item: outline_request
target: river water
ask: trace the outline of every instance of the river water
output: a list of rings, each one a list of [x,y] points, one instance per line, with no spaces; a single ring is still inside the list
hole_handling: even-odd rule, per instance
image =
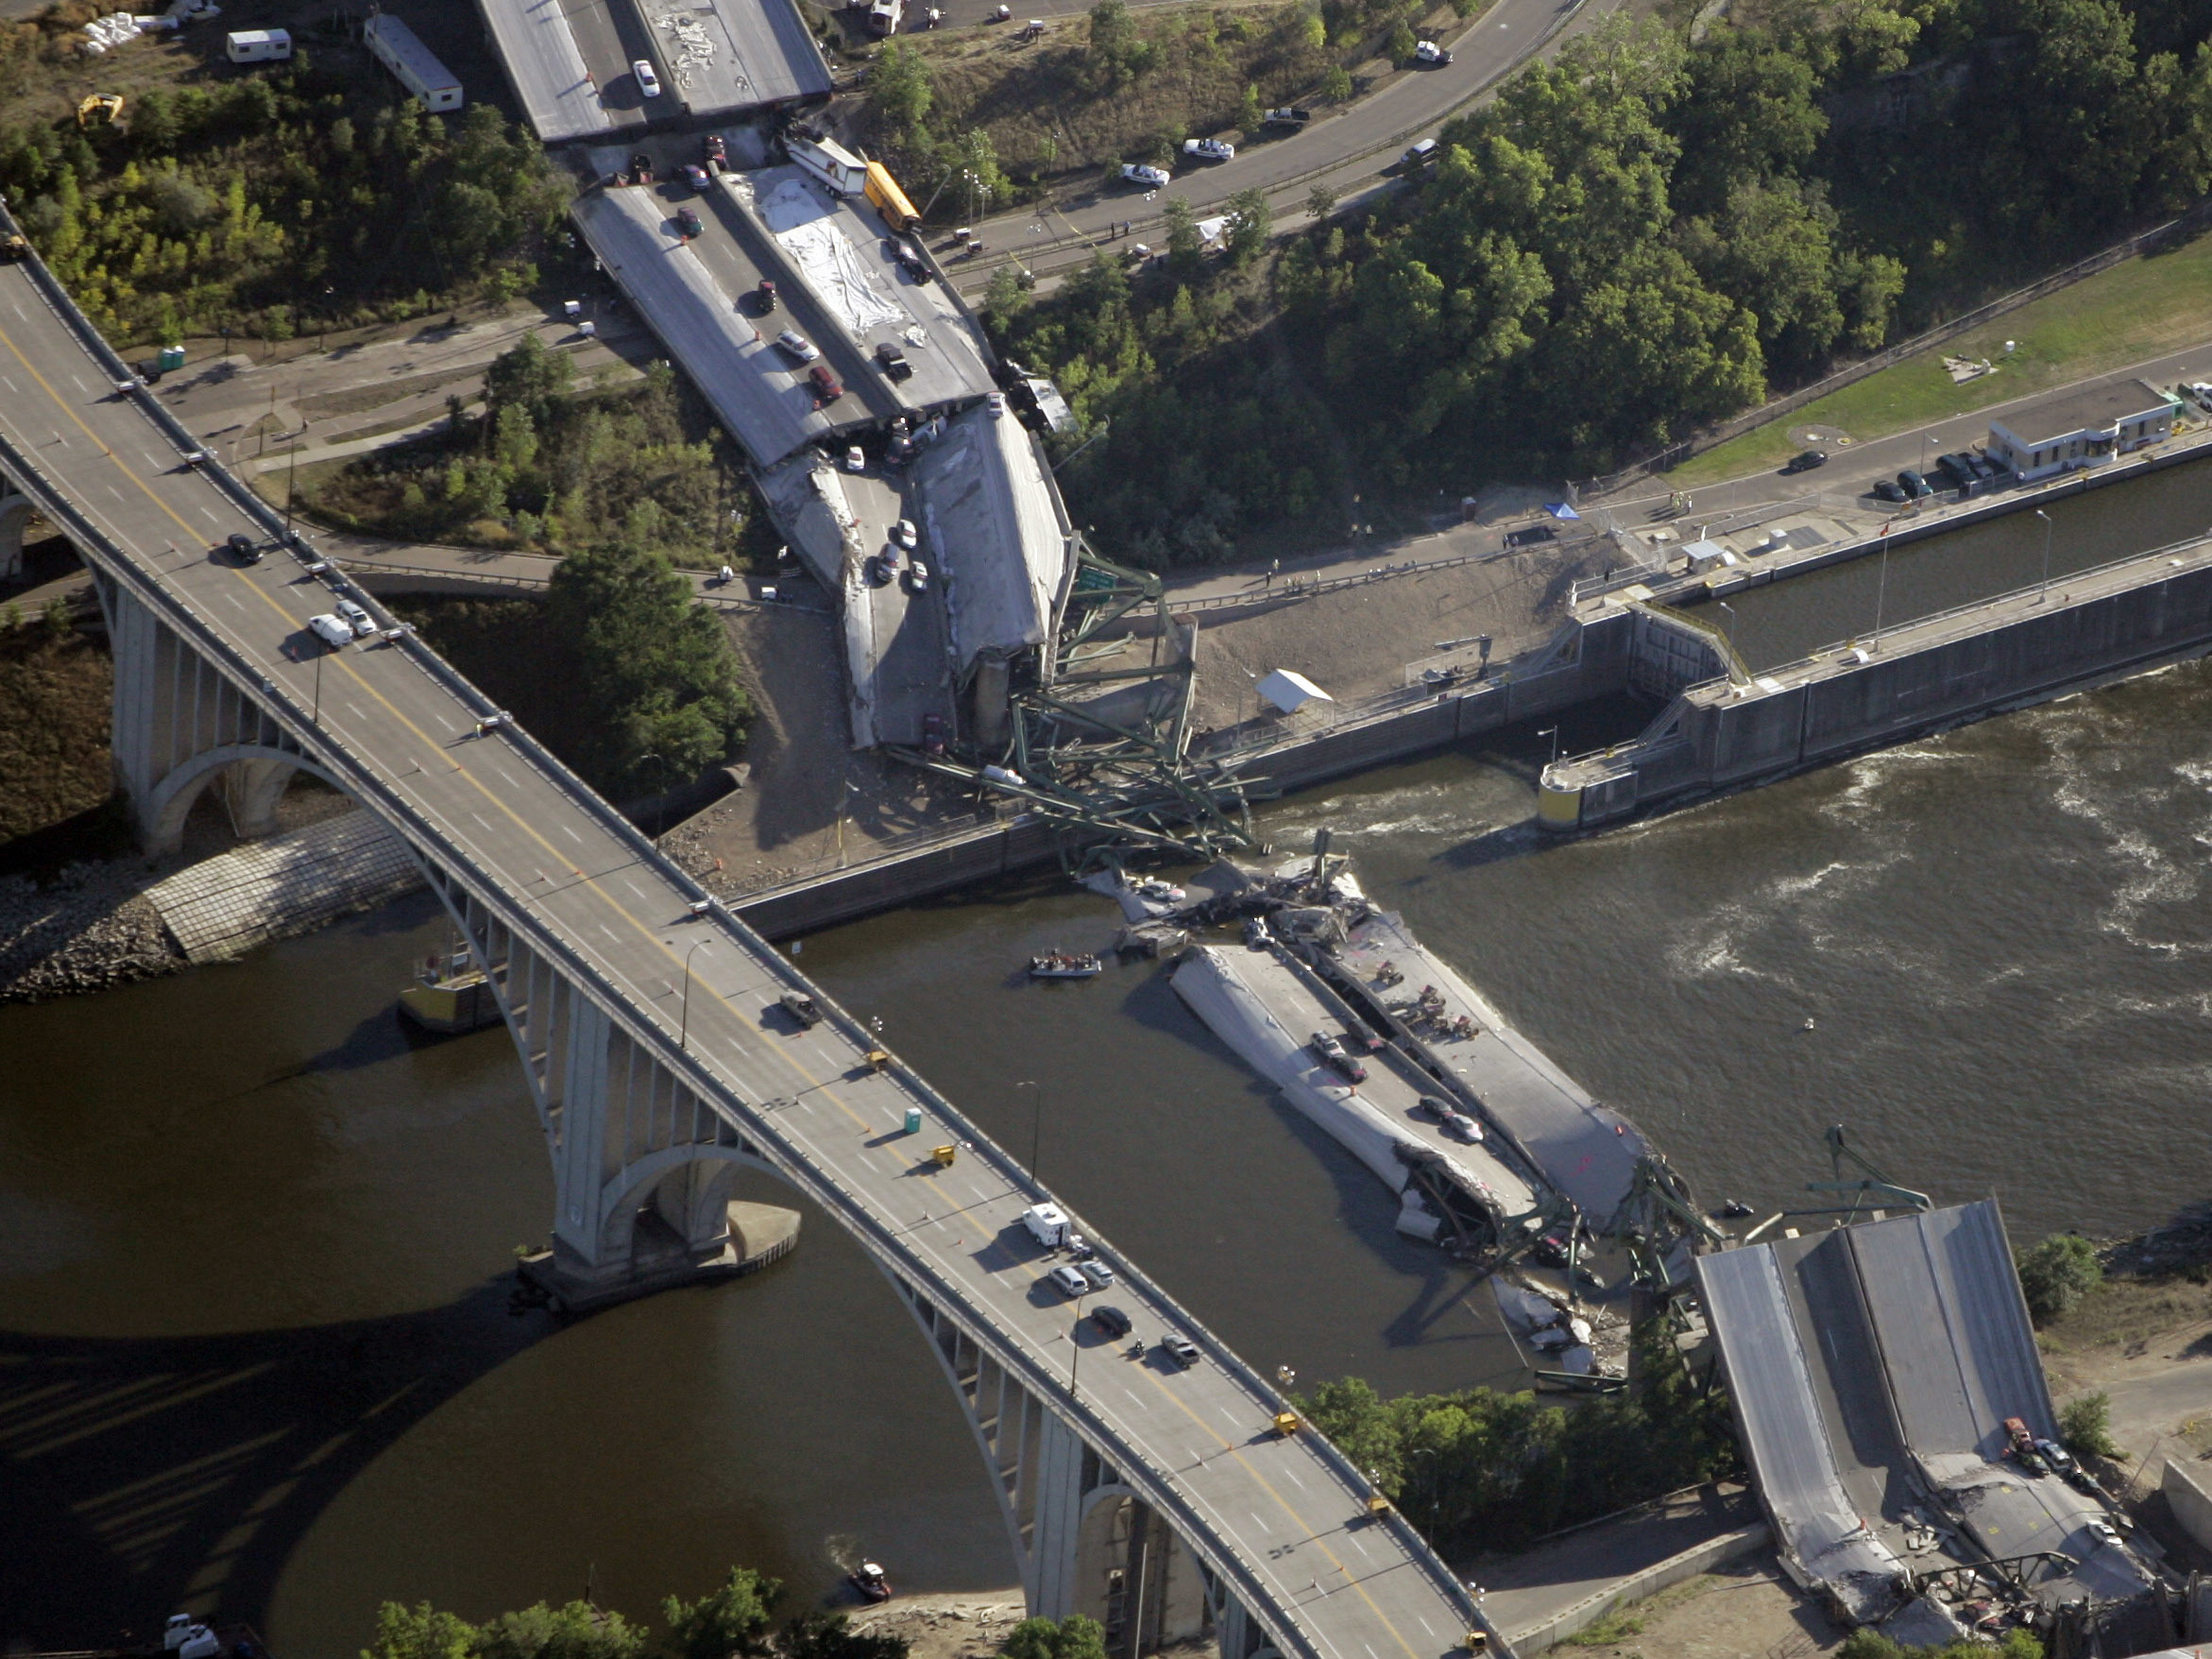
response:
[[[469,1615],[585,1593],[643,1617],[665,1593],[703,1594],[734,1561],[765,1567],[811,1600],[863,1547],[906,1588],[977,1589],[1012,1582],[1011,1554],[972,1441],[921,1339],[859,1253],[813,1214],[794,1257],[749,1282],[652,1298],[564,1328],[507,1308],[512,1246],[544,1236],[552,1181],[508,1038],[498,1030],[436,1043],[410,1039],[391,1011],[411,958],[444,936],[421,897],[245,961],[89,999],[0,1009],[0,1634],[73,1647],[155,1624],[189,1591],[261,1626],[283,1659],[350,1659],[382,1599],[430,1599]],[[2016,1233],[2135,1230],[2203,1192],[2212,1051],[2212,669],[2193,663],[1591,838],[1552,846],[1530,830],[1535,774],[1552,741],[1523,730],[1271,805],[1260,820],[1285,852],[1330,826],[1362,875],[1570,1072],[1649,1129],[1706,1197],[1782,1207],[1826,1172],[1820,1132],[1843,1120],[1893,1178],[1952,1202],[1998,1193]],[[1045,881],[898,912],[806,940],[801,964],[919,1067],[1256,1363],[1407,1389],[1514,1383],[1523,1374],[1468,1274],[1395,1235],[1381,1187],[1254,1084],[1184,1012],[1156,965],[1120,966],[1088,984],[1029,986],[1015,969],[1032,949],[1105,945],[1115,921],[1093,897]],[[1569,747],[1618,736],[1618,710],[1569,722]]]

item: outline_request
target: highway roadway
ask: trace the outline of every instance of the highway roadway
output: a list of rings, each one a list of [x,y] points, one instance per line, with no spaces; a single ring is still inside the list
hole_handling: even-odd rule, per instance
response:
[[[1409,144],[1489,94],[1516,68],[1559,40],[1592,29],[1633,0],[1497,0],[1455,43],[1454,63],[1435,70],[1408,73],[1376,93],[1333,111],[1317,106],[1317,118],[1302,128],[1254,134],[1229,162],[1180,165],[1169,187],[1158,192],[1086,185],[1043,205],[1003,214],[973,227],[984,247],[981,255],[959,262],[953,280],[964,292],[981,289],[995,266],[1012,257],[1040,275],[1084,264],[1097,248],[1147,241],[1159,247],[1166,200],[1181,196],[1200,217],[1218,210],[1236,192],[1256,187],[1268,193],[1278,223],[1294,222],[1312,185],[1324,182],[1342,199],[1375,187]],[[1134,227],[1127,241],[1109,243],[1111,228],[1126,221]],[[949,242],[939,253],[951,258]]]
[[[1462,1644],[1470,1603],[1400,1519],[1368,1520],[1364,1481],[1325,1442],[1267,1433],[1275,1399],[1259,1378],[1108,1247],[1122,1282],[1109,1294],[1149,1340],[1180,1329],[1200,1344],[1201,1360],[1186,1372],[1079,1335],[1079,1308],[1051,1289],[1016,1217],[1042,1190],[908,1072],[868,1069],[869,1033],[842,1014],[805,1033],[768,1010],[796,976],[762,941],[723,914],[691,919],[696,888],[613,813],[516,733],[474,736],[484,702],[413,641],[325,653],[305,627],[333,596],[284,552],[245,568],[210,554],[230,532],[268,530],[207,473],[181,466],[178,447],[135,397],[116,395],[108,364],[92,353],[26,265],[0,270],[0,434],[69,500],[130,569],[151,576],[277,700],[301,711],[310,747],[469,886],[540,932],[631,1026],[688,1073],[889,1270],[989,1339],[996,1358],[1070,1408],[1083,1433],[1164,1505],[1168,1518],[1292,1653],[1321,1659],[1438,1659]],[[939,1170],[925,1150],[947,1139],[964,1146],[951,1169]],[[910,1106],[925,1114],[919,1136],[899,1133]]]

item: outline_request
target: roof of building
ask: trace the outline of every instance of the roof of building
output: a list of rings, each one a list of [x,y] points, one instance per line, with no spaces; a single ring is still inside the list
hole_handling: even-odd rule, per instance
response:
[[[1010,653],[1046,641],[1072,558],[1072,539],[1047,469],[1030,435],[1012,414],[995,417],[979,405],[949,419],[913,465],[927,534],[943,566],[956,653],[963,667],[985,651]]]
[[[827,67],[791,0],[480,0],[492,38],[534,128],[547,144],[587,138],[642,125],[655,114],[631,79],[633,62],[642,53],[658,66],[665,94],[692,118],[711,118],[769,105],[826,95],[832,84]]]
[[[655,332],[756,460],[765,465],[780,459],[809,440],[872,419],[860,399],[842,400],[828,411],[817,409],[801,369],[740,312],[725,268],[719,275],[673,231],[670,203],[653,187],[594,189],[577,199],[572,212],[593,251],[618,280]]]
[[[1992,419],[1992,427],[2000,427],[2016,440],[2032,449],[2082,432],[2110,431],[2122,421],[2170,408],[2174,401],[2137,378],[2084,388],[2067,388]]]

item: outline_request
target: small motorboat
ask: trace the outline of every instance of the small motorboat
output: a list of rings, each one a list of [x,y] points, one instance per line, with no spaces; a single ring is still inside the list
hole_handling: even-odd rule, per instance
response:
[[[1088,953],[1071,954],[1053,951],[1030,957],[1029,968],[1029,977],[1033,979],[1080,979],[1098,976],[1103,970],[1103,964],[1099,956]]]
[[[864,1561],[858,1569],[848,1574],[848,1582],[864,1602],[878,1603],[891,1599],[893,1592],[881,1566],[871,1561]]]
[[[1752,1206],[1738,1200],[1730,1200],[1713,1213],[1723,1219],[1745,1219],[1756,1213]]]

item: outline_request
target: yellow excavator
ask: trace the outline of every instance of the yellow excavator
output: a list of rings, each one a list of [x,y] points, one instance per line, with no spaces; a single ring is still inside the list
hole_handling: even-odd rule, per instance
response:
[[[123,95],[94,94],[86,95],[80,102],[77,111],[77,121],[81,129],[97,125],[111,125],[119,118],[124,110],[126,101]]]

